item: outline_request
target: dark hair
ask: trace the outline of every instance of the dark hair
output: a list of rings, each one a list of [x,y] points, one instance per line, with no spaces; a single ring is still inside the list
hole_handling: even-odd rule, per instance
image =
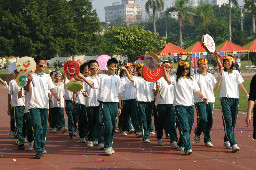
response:
[[[90,60],[88,63],[88,68],[92,67],[91,66],[91,64],[96,63],[99,65],[97,61],[95,60]]]
[[[35,60],[36,64],[39,64],[40,60],[45,60],[46,62],[46,58],[42,56],[37,56],[33,59]]]
[[[224,64],[227,59],[223,59],[224,72],[225,71],[227,71],[227,69],[224,65]],[[233,70],[235,65],[232,61],[232,64],[230,68],[233,72]],[[233,56],[229,54],[228,56],[230,56],[234,58]]]
[[[85,63],[80,66],[80,73],[82,73],[84,71],[85,67],[88,67],[88,62]]]
[[[138,67],[137,66],[136,71],[139,77],[140,75],[142,78],[142,76],[139,72],[138,70],[143,67]],[[143,70],[142,71],[143,73]]]
[[[118,64],[118,60],[114,58],[109,59],[107,62],[108,67],[109,66],[114,63],[114,64]]]
[[[185,71],[184,66],[180,66],[178,65],[177,71],[176,76],[177,74],[177,78],[176,80],[178,83],[178,81],[182,76],[183,71]],[[189,72],[187,76],[191,79],[192,79],[190,76],[190,69]]]
[[[56,71],[52,71],[51,73],[50,71],[50,76],[52,76],[55,72]]]
[[[121,70],[120,75],[120,77],[123,77],[125,72],[125,70]]]

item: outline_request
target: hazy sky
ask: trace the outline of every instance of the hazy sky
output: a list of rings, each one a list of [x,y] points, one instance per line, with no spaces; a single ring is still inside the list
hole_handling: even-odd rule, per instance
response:
[[[96,8],[96,10],[101,21],[105,21],[105,12],[104,7],[109,6],[113,5],[112,4],[112,3],[119,2],[121,3],[121,0],[92,0],[92,3],[95,10]],[[141,5],[142,7],[143,18],[145,15],[145,2],[146,4],[147,0],[136,0],[136,3]],[[173,0],[164,0],[165,4],[165,9],[170,5],[172,4]]]
[[[119,2],[121,3],[121,0],[92,0],[93,8],[96,9],[97,12],[100,19],[100,20],[104,22],[105,20],[105,12],[104,7],[109,6],[113,5],[112,4],[112,3]],[[145,12],[145,2],[146,4],[147,0],[136,0],[136,3],[141,5],[142,7],[142,15],[144,19],[146,15]],[[165,4],[165,9],[169,6],[175,1],[173,0],[164,0]],[[238,0],[239,4],[242,4],[243,0]]]

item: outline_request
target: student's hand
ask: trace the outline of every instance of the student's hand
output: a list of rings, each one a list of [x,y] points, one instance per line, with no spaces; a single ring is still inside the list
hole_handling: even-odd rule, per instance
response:
[[[53,100],[51,96],[49,99],[50,102],[53,102]]]
[[[58,97],[57,100],[59,105],[60,103],[61,105],[61,98]]]
[[[88,93],[89,92],[85,91],[82,93],[84,97],[89,97]]]
[[[22,98],[23,97],[22,90],[21,88],[20,91],[18,93],[18,98]]]
[[[28,80],[28,82],[31,82],[33,78],[32,74],[28,74],[27,76]]]
[[[208,104],[208,99],[207,98],[203,98],[203,102],[206,104]]]
[[[120,67],[120,70],[128,70],[124,67]]]
[[[118,108],[118,116],[120,116],[122,111],[122,109],[120,108]]]
[[[249,126],[251,122],[251,114],[247,114],[245,122],[246,122],[247,126]]]

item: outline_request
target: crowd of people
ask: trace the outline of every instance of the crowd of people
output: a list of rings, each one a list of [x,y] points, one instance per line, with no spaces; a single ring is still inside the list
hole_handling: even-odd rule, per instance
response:
[[[114,155],[114,136],[117,125],[123,136],[133,132],[137,138],[142,138],[143,142],[150,143],[150,133],[156,131],[157,145],[164,145],[162,140],[164,132],[169,139],[172,148],[183,151],[187,155],[192,154],[192,146],[190,137],[194,120],[194,106],[197,113],[197,126],[194,132],[194,141],[199,144],[201,134],[204,133],[204,142],[207,147],[212,147],[211,132],[213,121],[213,112],[215,99],[214,93],[221,85],[220,94],[225,134],[224,139],[224,146],[234,152],[239,151],[234,131],[238,112],[239,96],[239,87],[249,100],[248,111],[246,122],[249,126],[251,119],[251,114],[255,99],[255,88],[251,88],[250,97],[243,85],[243,79],[240,73],[234,69],[235,59],[231,56],[225,56],[222,64],[218,53],[214,53],[219,67],[219,75],[217,79],[212,74],[207,72],[208,66],[207,59],[198,59],[199,73],[191,76],[190,69],[190,63],[186,61],[179,61],[176,75],[171,75],[172,64],[168,63],[159,64],[163,69],[163,76],[155,82],[147,82],[143,76],[143,62],[136,65],[128,63],[123,67],[118,67],[119,63],[115,58],[109,59],[107,63],[107,72],[98,75],[98,64],[96,60],[92,60],[81,65],[79,74],[75,77],[71,77],[59,71],[54,71],[49,74],[44,73],[47,65],[44,57],[35,57],[36,67],[35,73],[27,75],[24,88],[19,87],[15,79],[19,73],[15,70],[14,77],[8,84],[8,113],[10,117],[10,138],[16,138],[19,150],[25,150],[24,141],[28,141],[27,150],[35,150],[35,156],[38,160],[47,153],[45,148],[48,123],[53,133],[59,132],[64,134],[67,130],[70,138],[76,137],[80,138],[80,142],[86,143],[87,147],[95,147],[104,150],[105,155]],[[83,85],[83,89],[76,93],[69,91],[66,85],[71,81],[80,81]],[[68,118],[68,127],[66,127],[64,112]],[[251,81],[255,83],[256,76]],[[1,83],[7,85],[1,78]]]

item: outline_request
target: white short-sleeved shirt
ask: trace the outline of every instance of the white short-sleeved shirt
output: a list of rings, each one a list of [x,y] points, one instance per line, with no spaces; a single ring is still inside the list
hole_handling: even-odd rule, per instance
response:
[[[216,79],[211,73],[207,73],[206,75],[199,74],[195,74],[194,79],[197,83],[200,89],[200,90],[204,96],[204,97],[208,99],[208,102],[213,103],[215,102],[214,91],[214,87],[216,84]],[[194,94],[194,98],[195,102],[203,102],[203,100]]]
[[[154,101],[153,88],[154,90],[154,82],[149,82],[144,79],[145,78],[139,77],[133,77],[134,81],[133,84],[136,89],[136,101],[141,102],[149,102]]]
[[[87,83],[83,82],[83,90],[87,92],[89,97],[86,99],[85,104],[86,107],[92,107],[99,106],[98,96],[99,94],[99,89],[95,89],[90,87]],[[96,78],[91,78],[93,77],[89,76],[86,78],[89,79],[89,80],[94,82],[94,84],[97,80],[98,74]]]
[[[76,103],[80,104],[85,105],[86,98],[80,90],[79,92],[75,93],[77,94],[75,102]]]
[[[220,97],[235,98],[239,99],[239,84],[243,83],[244,81],[244,80],[238,70],[233,70],[233,72],[229,74],[229,73],[223,70],[221,78],[221,84]]]
[[[67,78],[66,77],[65,82],[64,89],[65,87],[64,99],[67,100],[73,101],[73,92],[72,92],[67,89],[67,84],[71,81]]]
[[[132,82],[125,76],[121,78],[121,83],[123,87],[123,90],[121,96],[122,96],[121,99],[124,100],[136,99],[136,88],[134,87]],[[133,78],[135,77],[134,75]]]
[[[174,100],[173,104],[175,105],[190,106],[194,105],[194,92],[196,92],[200,90],[199,86],[198,85],[193,79],[187,78],[182,78],[182,77],[177,81],[177,77],[175,74],[175,81],[171,82],[174,84]]]
[[[173,83],[169,84],[168,83],[162,76],[157,82],[157,83],[159,86],[159,92],[157,93],[156,100],[156,104],[173,104],[174,96],[174,87]],[[171,80],[171,82],[174,82],[175,81],[175,77],[174,76],[170,76]],[[155,82],[154,88],[156,91],[156,84]]]
[[[25,100],[24,93],[24,89],[23,89],[17,85],[17,83],[15,79],[11,80],[9,83],[8,94],[12,95],[11,96],[11,103],[10,101],[11,107],[21,106],[25,106]],[[22,98],[18,98],[18,94],[20,90],[22,90],[23,96]]]
[[[120,77],[116,75],[101,74],[96,78],[97,80],[94,84],[94,88],[99,89],[99,94],[98,101],[105,102],[119,102],[118,94],[121,94],[121,84]]]
[[[64,94],[65,92],[64,87],[64,83],[60,82],[62,83],[60,85],[56,85],[55,83],[55,88],[57,95],[61,100],[61,101],[60,105],[55,97],[53,97],[53,107],[57,107],[64,108],[65,104],[64,106]]]
[[[48,95],[49,91],[55,88],[55,87],[50,76],[49,75],[44,73],[45,74],[38,75],[34,73],[32,74],[33,78],[33,83],[31,81],[31,88],[30,92],[27,93],[28,97],[28,109],[35,108],[40,108],[49,109],[49,100]],[[26,82],[25,84],[27,84],[27,79]],[[34,83],[34,85],[32,84]]]

